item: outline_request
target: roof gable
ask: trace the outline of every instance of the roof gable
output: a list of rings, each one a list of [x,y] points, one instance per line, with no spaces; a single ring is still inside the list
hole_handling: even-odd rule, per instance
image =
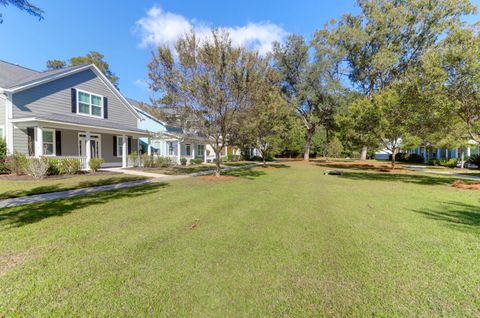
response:
[[[115,96],[117,96],[126,107],[136,118],[140,119],[139,115],[133,107],[127,100],[100,70],[93,64],[88,64],[84,65],[76,66],[62,69],[45,72],[38,72],[31,74],[5,90],[12,93],[16,93],[53,81],[59,80],[65,77],[70,76],[89,69],[93,71],[97,77],[101,79],[102,81]]]

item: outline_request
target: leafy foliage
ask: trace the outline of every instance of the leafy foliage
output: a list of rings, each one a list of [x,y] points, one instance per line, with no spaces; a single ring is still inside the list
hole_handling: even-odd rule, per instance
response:
[[[23,11],[24,11],[40,20],[44,19],[44,11],[40,8],[26,0],[0,0],[0,5],[6,6],[10,5],[14,6]],[[0,24],[3,23],[2,15],[0,12]]]
[[[233,45],[228,33],[223,30],[213,30],[210,37],[206,40],[200,41],[193,32],[178,40],[175,46],[175,53],[167,46],[157,48],[148,67],[149,71],[150,87],[154,93],[161,93],[159,98],[153,101],[155,105],[165,105],[175,108],[191,124],[190,129],[201,135],[209,137],[209,143],[215,152],[216,174],[220,175],[220,154],[233,133],[238,112],[251,102],[250,95],[257,82],[257,72],[268,65],[259,58],[258,53],[248,51],[244,48]]]
[[[48,70],[60,69],[62,68],[81,65],[86,64],[94,64],[109,80],[114,86],[118,88],[119,77],[112,72],[108,63],[104,59],[104,55],[96,51],[92,51],[84,56],[73,57],[69,59],[68,63],[64,61],[60,60],[48,60],[46,64]]]

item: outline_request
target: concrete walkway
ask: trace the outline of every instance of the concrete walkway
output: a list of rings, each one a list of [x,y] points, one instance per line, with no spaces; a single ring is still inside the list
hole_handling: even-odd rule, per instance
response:
[[[407,166],[408,170],[419,172],[433,174],[447,176],[455,177],[463,179],[472,180],[480,180],[480,176],[474,176],[466,174],[456,173],[455,172],[438,170],[439,171],[427,169],[429,168],[425,166]]]
[[[117,168],[104,169],[106,170],[141,176],[150,177],[153,179],[145,180],[140,180],[107,185],[85,188],[40,194],[26,196],[15,198],[0,200],[0,209],[3,208],[18,206],[35,203],[52,200],[63,199],[88,194],[121,189],[142,185],[181,179],[198,176],[213,174],[214,170],[207,171],[185,175],[166,175],[146,172],[142,171]],[[238,169],[242,169],[257,166],[257,164],[248,164],[250,165],[226,167],[221,170],[224,171],[228,171]]]

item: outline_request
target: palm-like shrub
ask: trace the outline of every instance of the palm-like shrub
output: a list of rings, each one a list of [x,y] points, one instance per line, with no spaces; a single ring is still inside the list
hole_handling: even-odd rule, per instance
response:
[[[91,169],[94,173],[98,171],[103,163],[104,163],[104,159],[102,158],[91,158],[89,162],[90,169]]]
[[[471,156],[470,157],[467,161],[467,163],[475,165],[480,169],[480,154],[475,154]]]

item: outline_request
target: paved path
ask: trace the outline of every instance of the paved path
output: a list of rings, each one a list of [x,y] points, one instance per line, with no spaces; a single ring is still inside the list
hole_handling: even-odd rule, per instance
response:
[[[113,171],[142,176],[152,177],[152,179],[146,180],[140,180],[107,185],[56,192],[32,195],[15,198],[0,200],[0,209],[45,201],[61,199],[82,195],[126,188],[142,185],[187,178],[190,177],[213,174],[213,170],[190,174],[188,175],[167,175],[151,173],[137,170],[124,170],[120,169],[118,170],[108,169],[109,171]],[[257,164],[251,164],[243,166],[235,166],[224,168],[221,171],[227,171],[252,167],[257,166]]]
[[[432,174],[448,176],[456,177],[464,179],[473,180],[480,180],[480,176],[476,176],[465,174],[458,173],[447,171],[443,171],[439,170],[439,171],[427,169],[429,168],[425,166],[407,166],[408,169],[414,171]]]

